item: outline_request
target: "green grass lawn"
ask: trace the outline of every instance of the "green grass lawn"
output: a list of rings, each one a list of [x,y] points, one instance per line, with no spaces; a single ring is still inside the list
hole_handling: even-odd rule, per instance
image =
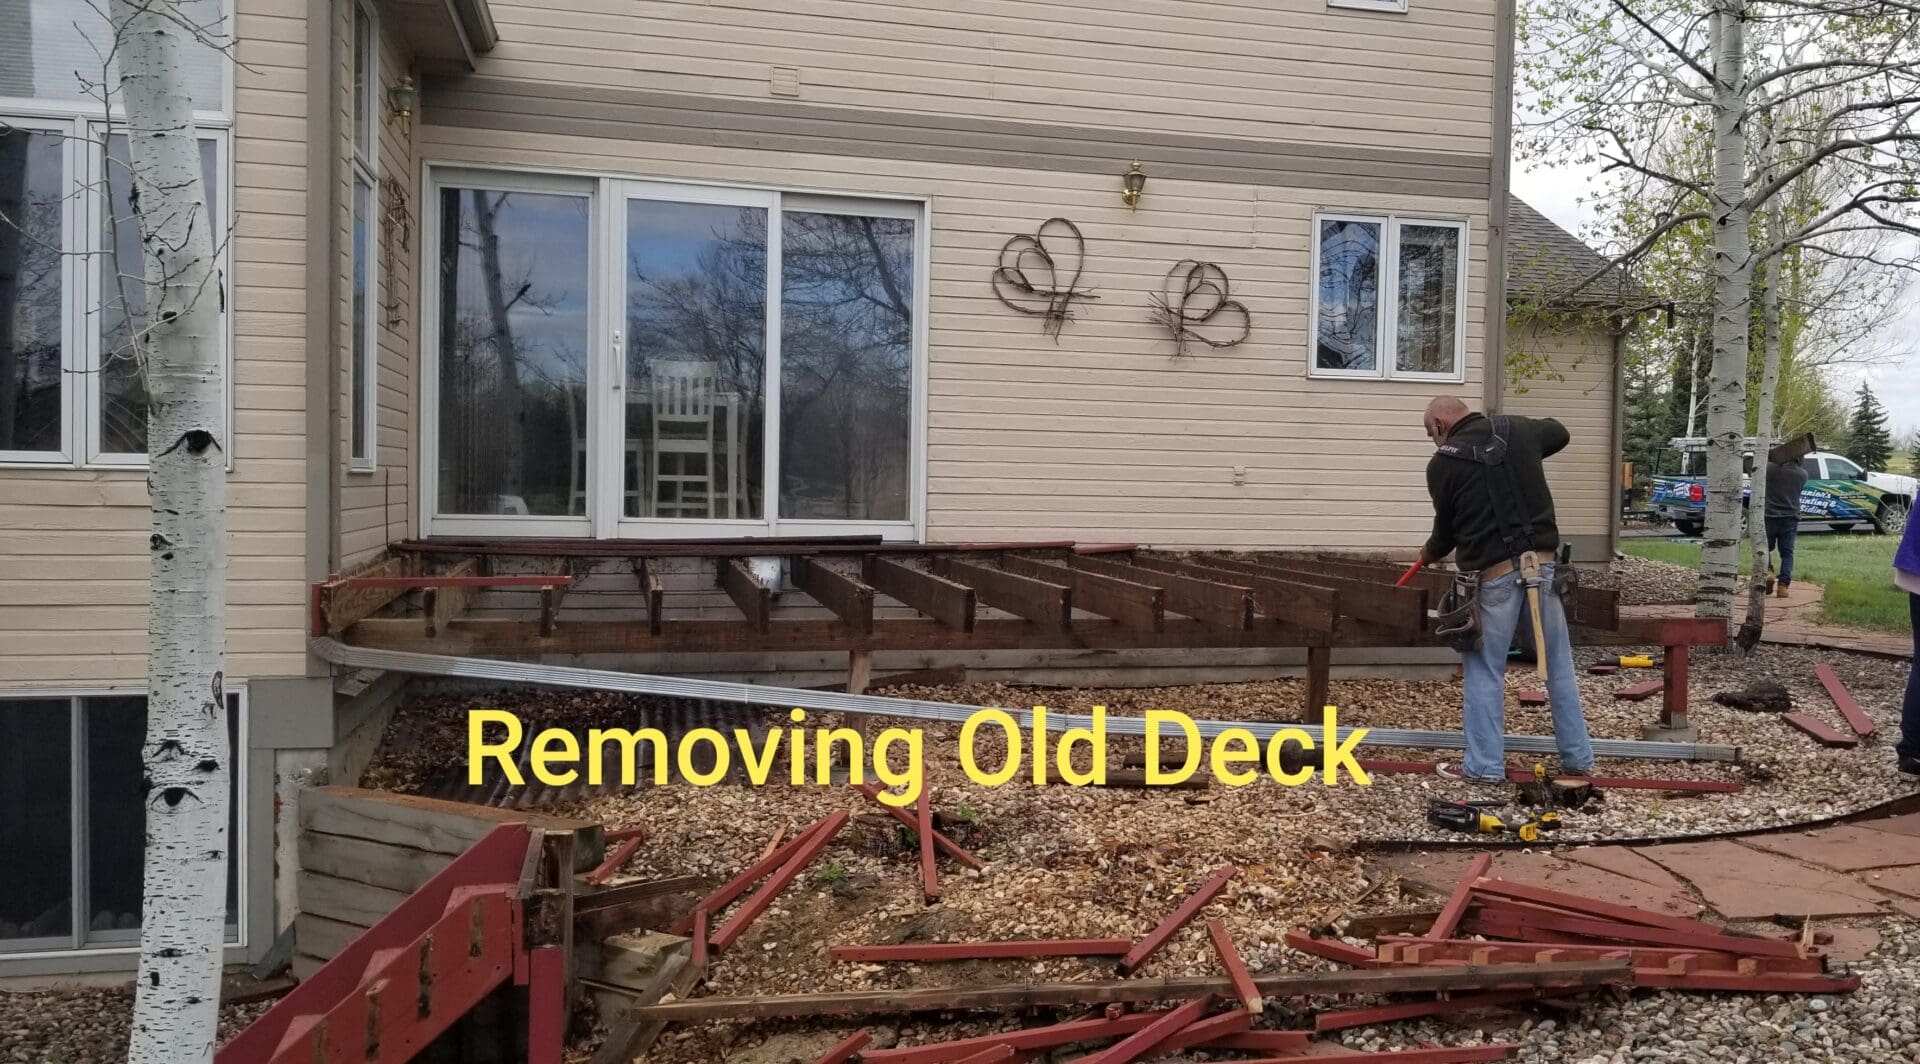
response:
[[[1908,632],[1910,621],[1906,594],[1892,583],[1890,566],[1900,538],[1883,535],[1803,532],[1797,539],[1794,580],[1818,584],[1822,587],[1821,620],[1836,625],[1896,632]],[[1701,544],[1655,539],[1623,539],[1622,551],[1639,557],[1697,568],[1700,562]],[[1749,570],[1749,548],[1743,542],[1740,553],[1742,574]]]

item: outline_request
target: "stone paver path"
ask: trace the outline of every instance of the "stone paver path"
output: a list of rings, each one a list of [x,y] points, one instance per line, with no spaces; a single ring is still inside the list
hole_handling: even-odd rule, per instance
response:
[[[1801,582],[1791,586],[1787,598],[1768,597],[1763,640],[1769,643],[1844,650],[1906,658],[1912,654],[1913,645],[1908,635],[1834,626],[1821,622],[1819,606],[1823,590],[1816,584]],[[1692,616],[1692,605],[1621,606],[1623,616]],[[1745,618],[1747,598],[1744,587],[1734,603],[1735,625]]]
[[[1706,912],[1727,921],[1886,916],[1920,919],[1920,812],[1897,817],[1852,822],[1805,831],[1635,847],[1584,847],[1557,852],[1495,851],[1492,875],[1685,917]],[[1381,859],[1403,876],[1442,894],[1450,893],[1475,854],[1464,850],[1394,854]],[[1835,956],[1863,955],[1878,945],[1879,935],[1870,928],[1836,928]]]

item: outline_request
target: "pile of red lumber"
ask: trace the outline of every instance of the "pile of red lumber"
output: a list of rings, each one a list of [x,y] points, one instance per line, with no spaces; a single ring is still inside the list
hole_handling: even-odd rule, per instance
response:
[[[1785,938],[1739,934],[1713,924],[1485,876],[1492,858],[1482,854],[1471,866],[1425,935],[1380,935],[1373,950],[1297,933],[1287,936],[1288,944],[1304,952],[1357,967],[1395,969],[1499,964],[1621,960],[1631,963],[1630,985],[1651,988],[1763,993],[1842,993],[1859,988],[1859,976],[1829,974],[1827,960],[1811,934]],[[1328,1031],[1479,1007],[1513,1004],[1539,998],[1560,998],[1583,991],[1514,989],[1392,1003],[1384,1006],[1319,1013],[1315,1030]]]

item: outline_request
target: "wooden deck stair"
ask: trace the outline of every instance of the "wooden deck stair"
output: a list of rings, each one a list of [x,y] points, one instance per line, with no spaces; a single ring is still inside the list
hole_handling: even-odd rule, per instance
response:
[[[454,860],[217,1052],[215,1064],[405,1064],[509,979],[530,991],[529,1064],[560,1064],[564,1018],[542,1014],[563,1007],[566,966],[562,945],[529,945],[527,905],[539,874],[539,835],[523,823],[499,826]]]

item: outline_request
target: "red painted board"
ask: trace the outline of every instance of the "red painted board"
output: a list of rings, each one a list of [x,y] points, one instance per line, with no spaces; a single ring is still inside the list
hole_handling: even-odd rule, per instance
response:
[[[1253,1018],[1252,1014],[1244,1010],[1234,1010],[1194,1022],[1176,1033],[1158,1046],[1156,1053],[1167,1053],[1198,1046],[1218,1048],[1218,1039],[1249,1031]]]
[[[1313,1032],[1296,1030],[1263,1030],[1231,1034],[1213,1039],[1204,1045],[1209,1049],[1226,1049],[1265,1052],[1297,1053],[1306,1048],[1313,1038]]]
[[[1823,745],[1831,747],[1848,748],[1857,746],[1857,736],[1842,733],[1826,722],[1803,713],[1784,713],[1780,718],[1788,724],[1807,734]]]
[[[719,912],[756,883],[778,869],[804,846],[813,833],[823,828],[830,817],[816,822],[789,841],[753,864],[704,898],[696,905],[696,909],[706,909],[710,914]],[[690,913],[669,928],[672,934],[686,935],[691,930],[693,919]]]
[[[1217,919],[1209,919],[1206,926],[1214,949],[1234,989],[1235,995],[1241,1000],[1248,1014],[1260,1014],[1264,1008],[1263,1000],[1244,962],[1222,923]]]
[[[1218,870],[1156,927],[1139,941],[1121,961],[1119,968],[1122,974],[1130,974],[1167,943],[1179,929],[1194,918],[1224,887],[1238,871],[1233,865],[1227,865]]]
[[[1315,1030],[1322,1033],[1407,1019],[1484,1008],[1497,1007],[1533,1001],[1555,992],[1533,989],[1520,989],[1485,992],[1480,994],[1460,994],[1447,999],[1438,998],[1373,1007],[1319,1012],[1315,1017]]]
[[[843,809],[829,815],[821,826],[806,836],[803,846],[726,920],[710,937],[710,949],[716,953],[728,948],[747,928],[800,874],[820,853],[850,818]]]
[[[872,1040],[869,1030],[862,1029],[835,1046],[817,1060],[814,1064],[843,1064],[854,1059],[857,1052]]]
[[[917,805],[916,830],[918,836],[921,874],[925,899],[930,902],[937,900],[941,893],[935,858],[936,849],[928,788],[923,784]]]
[[[935,845],[943,852],[966,867],[977,869],[984,869],[984,864],[941,832],[935,831],[933,835]],[[870,784],[865,784],[857,788],[904,825],[918,832],[918,821],[916,815],[908,810],[879,801],[880,788]]]
[[[874,963],[897,962],[923,962],[988,959],[1016,959],[1071,956],[1122,956],[1131,949],[1132,940],[1121,938],[1106,939],[1017,940],[935,943],[911,943],[892,945],[858,945],[833,947],[829,954],[837,961]]]
[[[1213,1001],[1210,995],[1189,1002],[1162,1014],[1153,1022],[1111,1047],[1082,1059],[1081,1064],[1129,1064],[1153,1053],[1172,1037],[1202,1017],[1212,1006]]]
[[[1286,944],[1299,951],[1326,959],[1359,967],[1371,968],[1382,966],[1373,952],[1335,940],[1317,938],[1298,932],[1289,932],[1283,937]]]
[[[1665,679],[1645,682],[1616,690],[1614,694],[1615,700],[1642,701],[1661,691],[1665,684]]]
[[[1710,924],[1589,898],[1565,892],[1494,878],[1484,878],[1475,885],[1476,892],[1636,924],[1686,931],[1702,931],[1718,934],[1722,929]]]
[[[1042,1049],[1134,1033],[1154,1022],[1165,1010],[1125,1014],[1112,1019],[1085,1019],[965,1039],[915,1046],[873,1050],[861,1054],[861,1064],[949,1064],[973,1053],[1003,1045],[1019,1049]]]
[[[1829,664],[1822,662],[1816,666],[1816,675],[1850,728],[1861,738],[1873,736],[1877,731],[1877,724],[1861,710],[1856,701]]]
[[[1472,899],[1475,883],[1489,872],[1493,857],[1492,853],[1482,853],[1474,858],[1432,926],[1424,937],[1434,939],[1446,939],[1452,936]]]
[[[1237,1061],[1233,1064],[1321,1064],[1325,1062],[1344,1064],[1351,1062],[1386,1061],[1390,1064],[1466,1064],[1507,1059],[1519,1047],[1513,1043],[1449,1048],[1431,1048],[1378,1052],[1353,1051],[1270,1057]]]

